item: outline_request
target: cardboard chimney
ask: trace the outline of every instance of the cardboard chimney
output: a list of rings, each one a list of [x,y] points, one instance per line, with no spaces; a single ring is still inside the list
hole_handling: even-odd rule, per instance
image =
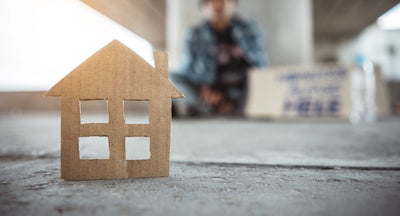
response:
[[[130,49],[118,41],[114,40],[85,61],[60,81],[47,92],[45,96],[61,96],[61,178],[68,180],[113,179],[165,176],[169,176],[170,138],[171,108],[171,98],[179,98],[184,96],[168,79],[168,54],[160,51],[154,51],[155,68],[150,65]],[[81,159],[79,149],[79,137],[108,137],[109,159]],[[80,102],[87,100],[107,100],[109,119],[108,123],[81,123]],[[123,103],[127,100],[148,101],[149,124],[125,124]],[[125,143],[126,137],[150,137],[150,159],[140,160],[126,160]]]

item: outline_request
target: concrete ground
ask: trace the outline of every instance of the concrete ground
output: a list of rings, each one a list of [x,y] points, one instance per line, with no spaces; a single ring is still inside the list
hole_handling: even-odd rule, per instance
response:
[[[96,181],[63,181],[59,178],[60,118],[58,112],[38,113],[0,113],[0,200],[0,209],[1,215],[140,215],[400,215],[400,130],[399,117],[386,118],[373,125],[351,125],[345,122],[287,122],[253,121],[241,119],[196,119],[176,120],[172,121],[171,158],[171,166],[170,177],[162,178]]]

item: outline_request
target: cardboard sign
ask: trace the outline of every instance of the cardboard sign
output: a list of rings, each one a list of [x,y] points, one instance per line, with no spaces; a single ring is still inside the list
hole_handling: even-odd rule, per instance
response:
[[[285,118],[289,119],[298,118],[307,118],[311,117],[318,118],[349,118],[352,106],[351,97],[351,68],[329,65],[319,65],[321,66],[299,67],[282,67],[267,69],[256,69],[249,72],[249,92],[245,112],[248,117],[261,118]],[[378,106],[378,115],[388,114],[389,110],[387,93],[378,69],[376,71],[376,102]]]
[[[111,179],[144,177],[169,176],[170,136],[171,108],[171,98],[183,97],[182,93],[168,80],[168,57],[166,52],[154,51],[155,69],[130,49],[118,41],[114,40],[89,58],[70,73],[47,92],[45,96],[61,96],[61,178],[66,180]],[[79,149],[79,137],[108,137],[109,159],[81,159]],[[81,123],[80,112],[80,102],[86,100],[107,100],[109,117],[108,123]],[[148,101],[149,124],[125,124],[123,104],[125,100]],[[126,137],[150,137],[150,158],[142,160],[127,160],[125,146]]]

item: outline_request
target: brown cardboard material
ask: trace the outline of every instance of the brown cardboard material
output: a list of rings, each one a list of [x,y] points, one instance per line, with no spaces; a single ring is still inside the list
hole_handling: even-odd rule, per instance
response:
[[[305,118],[322,119],[348,119],[350,115],[352,107],[351,96],[351,67],[343,67],[335,65],[314,65],[310,66],[296,66],[278,67],[266,69],[255,69],[249,72],[249,92],[245,110],[246,116],[253,118],[294,119]],[[382,116],[389,113],[388,97],[385,84],[380,75],[379,67],[375,69],[376,77],[376,92],[377,114]]]
[[[130,49],[118,41],[114,40],[90,57],[60,81],[47,92],[45,96],[61,96],[61,178],[68,180],[113,179],[165,176],[169,176],[170,136],[171,112],[171,98],[179,98],[184,96],[168,79],[168,54],[160,51],[154,51],[155,69]],[[110,159],[79,159],[79,138],[87,136],[108,136]],[[108,100],[109,123],[95,123],[81,124],[80,117],[80,100]],[[125,124],[123,104],[123,100],[131,100],[148,101],[149,124]],[[150,159],[144,160],[125,160],[125,137],[134,137],[136,136],[150,137]]]

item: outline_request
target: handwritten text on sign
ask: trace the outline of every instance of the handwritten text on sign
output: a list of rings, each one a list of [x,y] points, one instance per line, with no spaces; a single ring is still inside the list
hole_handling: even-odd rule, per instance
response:
[[[311,116],[334,116],[339,113],[341,106],[340,94],[341,94],[343,82],[346,78],[347,72],[346,68],[332,67],[333,68],[326,67],[324,68],[317,68],[312,70],[304,71],[293,70],[282,73],[276,76],[276,82],[285,83],[289,86],[282,108],[283,115],[295,115],[304,117]]]

